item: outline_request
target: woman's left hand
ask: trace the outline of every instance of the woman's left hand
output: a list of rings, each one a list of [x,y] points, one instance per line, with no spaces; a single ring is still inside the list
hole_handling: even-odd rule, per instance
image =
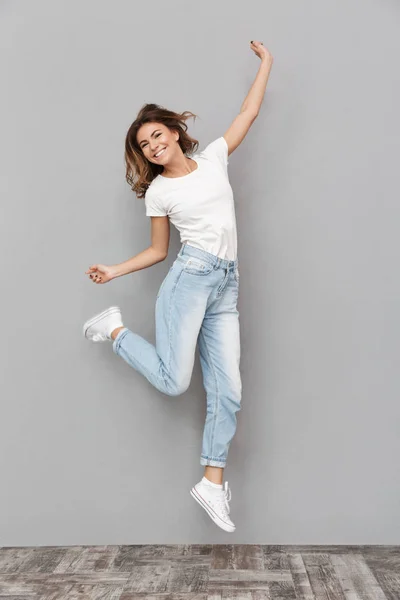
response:
[[[263,43],[258,41],[251,41],[250,43],[250,47],[259,58],[263,60],[264,59],[268,59],[273,60],[273,58],[271,54],[268,50],[268,49],[264,47]]]

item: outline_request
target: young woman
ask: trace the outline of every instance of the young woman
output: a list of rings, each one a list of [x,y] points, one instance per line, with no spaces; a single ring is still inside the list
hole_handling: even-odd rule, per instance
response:
[[[236,430],[236,414],[241,407],[239,316],[237,305],[239,281],[235,211],[232,190],[228,177],[228,157],[240,144],[259,113],[273,60],[271,55],[261,42],[251,42],[250,48],[261,60],[259,70],[239,113],[223,136],[214,140],[201,152],[193,155],[199,143],[187,134],[186,119],[197,116],[187,111],[179,115],[154,104],[145,104],[127,132],[125,157],[127,166],[126,179],[139,198],[145,198],[146,215],[151,217],[151,245],[141,253],[123,263],[111,266],[93,264],[86,272],[94,283],[103,284],[117,277],[154,265],[167,257],[171,222],[179,229],[182,246],[158,293],[156,303],[156,342],[155,346],[124,326],[119,307],[113,306],[89,319],[83,326],[84,337],[94,342],[112,341],[113,351],[144,376],[161,392],[168,395],[178,395],[187,391],[191,378],[197,342],[207,399],[207,410],[200,461],[205,468],[203,479],[192,488],[190,493],[217,525],[226,531],[232,532],[236,529],[229,516],[230,488],[222,485],[229,447]]]

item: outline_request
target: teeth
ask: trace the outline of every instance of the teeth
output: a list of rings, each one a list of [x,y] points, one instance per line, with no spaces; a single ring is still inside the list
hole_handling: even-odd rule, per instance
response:
[[[155,155],[155,157],[159,157],[165,150],[165,148],[159,152]]]

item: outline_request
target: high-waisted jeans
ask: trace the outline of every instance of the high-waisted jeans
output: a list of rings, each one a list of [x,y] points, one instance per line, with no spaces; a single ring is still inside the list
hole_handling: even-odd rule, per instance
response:
[[[241,409],[241,398],[239,314],[237,308],[239,284],[238,262],[221,259],[203,250],[184,244],[162,284],[157,296],[155,312],[156,316],[156,342],[155,346],[127,328],[121,330],[113,342],[113,351],[144,376],[162,393],[173,396],[185,393],[190,383],[195,357],[196,344],[198,343],[205,390],[207,398],[207,410],[203,436],[200,464],[218,467],[225,467],[230,444],[236,430],[236,413]]]

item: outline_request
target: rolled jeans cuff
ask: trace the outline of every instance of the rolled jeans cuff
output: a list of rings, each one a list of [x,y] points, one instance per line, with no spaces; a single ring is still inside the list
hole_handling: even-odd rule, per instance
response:
[[[120,346],[122,339],[126,336],[129,331],[127,328],[123,328],[125,329],[120,330],[116,337],[113,341],[112,347],[114,352],[118,355],[118,350]]]
[[[201,455],[200,462],[201,465],[206,466],[211,466],[216,467],[225,468],[226,464],[226,460],[216,459],[212,458],[208,458],[203,455]]]

